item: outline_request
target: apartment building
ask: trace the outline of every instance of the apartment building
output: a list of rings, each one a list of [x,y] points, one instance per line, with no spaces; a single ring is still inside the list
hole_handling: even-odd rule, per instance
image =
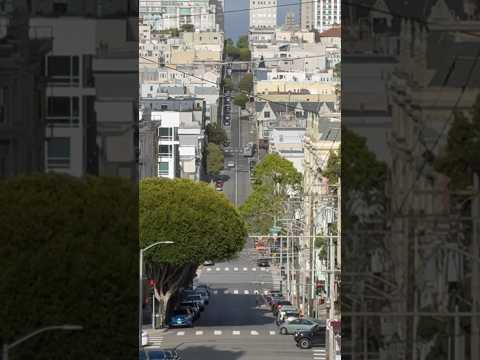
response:
[[[146,124],[153,121],[158,123],[158,151],[156,163],[157,167],[157,176],[161,177],[174,178],[180,177],[198,181],[203,179],[204,173],[202,166],[202,160],[205,138],[205,104],[203,99],[183,97],[185,98],[154,99],[142,101],[143,120]],[[145,163],[144,166],[148,168],[151,166]]]
[[[250,9],[249,20],[250,20],[249,25],[250,28],[256,28],[260,29],[271,28],[275,28],[277,25],[277,0],[250,0],[250,4],[249,9]]]
[[[41,65],[44,57],[52,48],[52,39],[39,39],[34,36],[36,29],[30,29],[28,22],[28,11],[26,7],[14,16],[10,16],[11,4],[7,3],[0,13],[0,178],[43,172],[45,168],[45,146],[49,144],[51,162],[55,155],[63,152],[62,144],[45,135],[45,96],[46,92],[45,79]]]
[[[322,32],[341,24],[341,0],[318,0],[314,3],[313,16],[314,28],[320,32]]]
[[[139,12],[144,24],[150,25],[154,31],[162,31],[172,29],[181,29],[182,26],[189,25],[193,26],[195,30],[204,31],[220,31],[223,23],[223,13],[217,14],[217,10],[223,9],[223,4],[217,4],[218,0],[139,0]]]
[[[316,1],[306,0],[301,0],[300,3],[300,26],[301,30],[306,31],[310,31],[314,29],[315,28],[314,23],[314,8],[316,4]]]

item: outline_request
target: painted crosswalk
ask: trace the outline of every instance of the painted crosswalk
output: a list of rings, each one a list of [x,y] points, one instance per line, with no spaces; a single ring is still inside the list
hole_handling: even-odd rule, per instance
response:
[[[257,336],[273,336],[277,335],[277,332],[273,330],[257,330],[253,329],[249,330],[226,330],[215,329],[207,331],[203,330],[179,331],[173,331],[167,332],[167,335],[179,336],[184,337],[192,335],[199,337],[202,336],[238,336],[242,335]],[[150,340],[151,344],[159,346],[164,342],[163,336],[155,342],[151,338]]]
[[[254,295],[260,295],[258,294],[268,295],[269,291],[268,290],[260,289],[248,290],[250,289],[244,290],[235,289],[231,290],[224,290],[220,291],[215,289],[211,291],[213,295],[224,294],[226,295],[231,294],[239,295],[240,294],[249,295],[253,294]]]
[[[315,360],[325,360],[327,359],[326,350],[325,348],[312,348],[313,358]]]
[[[148,336],[148,345],[146,346],[152,346],[159,347],[163,344],[164,338],[163,334],[153,333],[149,333]]]
[[[258,268],[254,267],[250,268],[246,267],[241,268],[237,267],[230,268],[230,267],[208,267],[201,269],[197,272],[200,274],[203,272],[223,272],[221,271],[230,272],[241,272],[239,271],[246,272],[250,271],[252,272],[256,272],[259,270],[263,272],[271,272],[271,268]]]

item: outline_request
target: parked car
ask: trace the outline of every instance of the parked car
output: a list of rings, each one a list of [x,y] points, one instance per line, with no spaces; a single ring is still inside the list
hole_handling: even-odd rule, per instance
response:
[[[180,308],[188,308],[192,309],[193,313],[193,317],[194,321],[200,318],[200,313],[201,311],[199,306],[196,302],[192,301],[182,301],[180,304]]]
[[[199,295],[188,295],[185,300],[190,301],[192,301],[198,304],[200,308],[200,311],[203,311],[205,307],[206,304],[204,299]]]
[[[192,327],[193,325],[193,317],[191,313],[186,309],[179,309],[174,311],[170,317],[169,321],[168,323],[169,327]]]
[[[196,289],[205,289],[203,290],[207,291],[208,295],[211,295],[211,292],[209,286],[205,284],[198,284],[196,287]]]
[[[175,350],[150,349],[148,350],[143,350],[139,352],[139,360],[182,360],[181,358]]]
[[[304,349],[308,349],[315,346],[324,347],[326,346],[326,329],[325,325],[320,324],[315,326],[309,330],[296,332],[294,335],[294,339],[296,343],[297,347]]]
[[[272,307],[272,311],[275,317],[276,315],[277,317],[278,311],[280,311],[282,307],[282,306],[287,305],[291,305],[293,304],[289,301],[285,299],[280,299],[274,303]]]
[[[190,314],[192,317],[193,321],[194,321],[198,320],[200,311],[199,310],[199,309],[194,307],[193,304],[190,306],[180,304],[178,308],[180,310],[187,310]]]
[[[225,127],[229,127],[231,125],[229,120],[225,119],[224,119],[223,123]]]
[[[227,167],[231,168],[235,167],[235,162],[231,160],[227,162]]]
[[[205,303],[205,305],[208,305],[209,301],[209,295],[207,291],[203,289],[199,288],[201,289],[196,288],[198,289],[195,289],[195,295],[197,295],[201,296]]]
[[[296,318],[283,322],[280,326],[279,332],[283,335],[291,334],[295,334],[296,332],[312,330],[311,329],[316,326],[320,323],[314,319],[310,318]]]
[[[257,266],[262,267],[270,267],[270,264],[268,259],[260,259],[258,260],[257,261]]]

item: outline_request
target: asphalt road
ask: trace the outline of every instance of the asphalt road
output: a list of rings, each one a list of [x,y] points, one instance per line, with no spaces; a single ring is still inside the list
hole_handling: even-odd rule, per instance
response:
[[[231,125],[228,127],[224,127],[230,139],[231,145],[228,152],[225,152],[225,169],[222,173],[230,178],[224,183],[224,193],[234,204],[239,205],[243,203],[249,194],[251,189],[248,158],[243,155],[243,150],[248,141],[250,126],[247,116],[241,119],[240,114],[240,108],[233,104],[233,98],[231,99]],[[238,84],[240,79],[243,74],[233,73],[232,78],[234,84]],[[234,168],[228,168],[227,163],[232,160],[236,163]]]
[[[181,329],[170,329],[165,332],[158,332],[154,337],[160,346],[165,349],[176,348],[183,360],[279,360],[312,359],[316,360],[325,359],[324,349],[319,348],[304,350],[297,348],[291,335],[280,335],[269,307],[264,304],[262,295],[264,291],[270,289],[274,280],[271,269],[261,269],[256,266],[256,257],[251,242],[237,259],[224,263],[219,263],[209,267],[203,267],[199,272],[199,282],[208,284],[212,290],[210,302],[193,328]]]

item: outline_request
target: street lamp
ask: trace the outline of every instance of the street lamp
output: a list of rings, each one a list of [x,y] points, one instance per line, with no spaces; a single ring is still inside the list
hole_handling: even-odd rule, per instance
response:
[[[138,304],[139,318],[139,348],[141,348],[142,340],[143,315],[143,256],[144,252],[156,246],[163,244],[173,244],[173,241],[160,241],[149,245],[144,248],[139,250],[139,300]]]
[[[3,346],[2,356],[2,360],[8,360],[9,354],[9,350],[26,341],[27,340],[44,332],[56,330],[70,331],[81,330],[84,328],[78,325],[69,325],[65,324],[65,325],[50,326],[39,329],[17,340],[10,344],[4,343]]]

